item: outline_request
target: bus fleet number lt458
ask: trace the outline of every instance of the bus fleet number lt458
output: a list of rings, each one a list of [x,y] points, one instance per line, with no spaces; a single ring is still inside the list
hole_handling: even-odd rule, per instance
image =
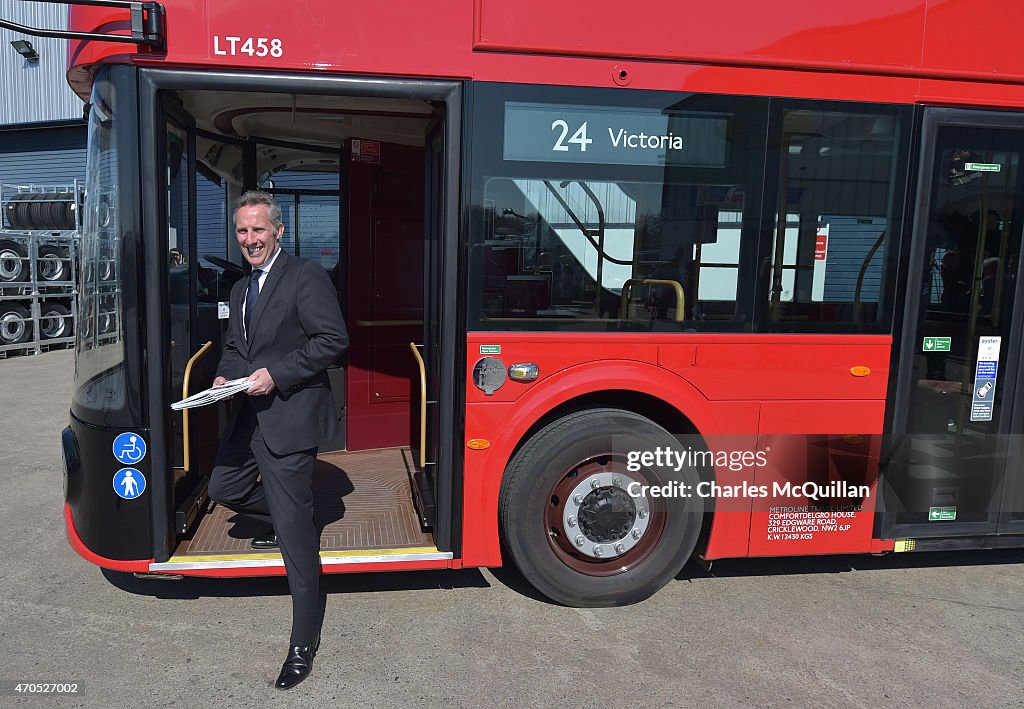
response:
[[[213,35],[213,55],[229,56],[246,55],[253,57],[263,57],[270,56],[278,59],[283,56],[283,44],[280,38],[254,37],[223,36]]]

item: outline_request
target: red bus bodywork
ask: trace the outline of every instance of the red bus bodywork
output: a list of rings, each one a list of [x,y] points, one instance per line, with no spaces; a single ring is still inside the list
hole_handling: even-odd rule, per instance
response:
[[[867,0],[856,3],[789,2],[782,6],[757,0],[669,5],[651,1],[630,3],[455,0],[439,4],[418,2],[306,3],[292,11],[264,2],[166,2],[167,49],[126,51],[127,46],[97,41],[71,42],[68,79],[80,97],[89,97],[91,69],[101,63],[130,62],[142,66],[433,78],[879,102],[1024,107],[1024,61],[1018,48],[1019,27],[1024,25],[1024,4],[995,0]],[[767,539],[768,509],[754,510],[750,500],[719,501],[703,558],[879,552],[893,549],[893,540],[874,538],[873,522],[878,453],[870,436],[882,435],[893,337],[856,335],[517,333],[470,332],[467,342],[465,438],[489,440],[487,449],[465,451],[461,558],[428,566],[500,566],[497,502],[503,474],[518,444],[533,425],[558,406],[596,391],[629,392],[662,400],[683,414],[712,445],[761,451],[789,434],[829,436],[828,450],[875,462],[863,479],[873,493],[842,533],[817,535],[813,541]],[[499,345],[505,362],[537,362],[542,376],[530,384],[509,382],[491,397],[472,386],[472,367],[480,345]],[[94,7],[72,7],[71,30],[104,32],[126,24],[123,11]],[[280,39],[282,56],[252,57],[236,50],[249,36]],[[781,456],[785,464],[759,470],[760,484],[798,474],[800,461]],[[741,483],[739,474],[718,469],[718,484]],[[253,571],[224,569],[210,575],[246,575]],[[410,567],[399,563],[373,565],[372,570]],[[853,368],[868,368],[868,376],[853,376]],[[68,514],[69,537],[75,530]]]

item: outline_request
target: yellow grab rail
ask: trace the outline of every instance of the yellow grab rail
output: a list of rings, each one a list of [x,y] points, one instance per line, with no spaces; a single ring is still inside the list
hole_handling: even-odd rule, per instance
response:
[[[623,285],[621,294],[620,311],[620,319],[628,319],[629,293],[632,286],[636,284],[641,285],[648,285],[672,287],[675,291],[676,303],[675,322],[684,322],[684,312],[685,298],[682,286],[678,281],[661,279],[627,279]]]
[[[189,360],[186,366],[183,378],[182,387],[182,399],[188,398],[189,394],[191,372],[194,363],[204,355],[212,345],[212,341],[207,341]],[[190,446],[189,423],[189,409],[183,409],[183,444],[184,448],[183,455],[183,469],[187,474],[190,470]]]

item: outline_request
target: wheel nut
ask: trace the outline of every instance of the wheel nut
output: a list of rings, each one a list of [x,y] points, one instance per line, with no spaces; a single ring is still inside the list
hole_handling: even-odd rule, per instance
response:
[[[578,547],[582,547],[585,542],[585,540],[584,536],[580,535],[575,538],[575,543]]]
[[[599,479],[595,478],[591,480],[591,488],[595,490],[599,488],[600,484]]]
[[[647,516],[647,510],[643,508],[642,508],[637,511],[637,513],[638,517],[642,519],[646,518]]]
[[[578,505],[582,504],[583,500],[584,499],[582,495],[578,494],[576,494],[573,498],[574,503]]]
[[[620,477],[617,476],[613,478],[612,482],[613,486],[618,487],[622,487],[621,482],[622,482]]]
[[[600,546],[595,546],[594,551],[593,549],[594,556],[599,557],[603,556],[603,548]]]
[[[625,549],[622,543],[617,543],[614,547],[616,553],[619,554],[623,554],[625,550]]]
[[[577,522],[575,516],[569,516],[566,521],[567,521],[567,524],[571,527],[575,527]]]
[[[641,532],[639,530],[635,529],[631,531],[631,535],[634,539],[638,540],[641,536]]]

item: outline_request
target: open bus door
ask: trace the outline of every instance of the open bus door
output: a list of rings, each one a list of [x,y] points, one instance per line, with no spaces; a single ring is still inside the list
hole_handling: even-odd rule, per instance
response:
[[[353,344],[332,380],[347,436],[321,446],[313,483],[325,571],[394,562],[432,568],[450,563],[458,519],[453,494],[452,439],[458,362],[457,273],[460,86],[452,83],[400,82],[384,88],[340,80],[327,85],[297,77],[257,77],[143,70],[140,120],[150,129],[142,150],[160,158],[142,166],[145,205],[147,278],[158,284],[147,309],[151,417],[166,443],[166,473],[154,478],[154,560],[150,571],[232,575],[232,570],[280,563],[253,558],[248,520],[209,500],[205,491],[227,418],[227,406],[212,405],[181,412],[168,410],[170,403],[211,385],[220,358],[231,286],[244,275],[233,236],[231,201],[246,189],[259,188],[275,194],[286,228],[282,248],[321,265],[337,287]]]
[[[196,127],[193,119],[172,97],[162,96],[158,104],[161,171],[164,177],[159,208],[163,225],[160,247],[150,257],[166,261],[166,300],[169,310],[170,337],[168,351],[170,400],[183,398],[211,385],[220,356],[223,330],[219,303],[226,302],[231,285],[242,275],[241,267],[221,259],[218,266],[205,261],[199,247],[197,196],[201,181],[204,192],[217,192],[207,177],[197,171]],[[175,534],[185,533],[196,522],[205,494],[206,482],[212,468],[219,436],[210,436],[209,431],[222,431],[221,412],[218,407],[202,407],[169,415],[169,439],[167,448],[170,467],[170,494],[167,501]],[[227,231],[221,226],[216,240],[223,241]],[[227,255],[222,248],[217,256]]]
[[[1020,274],[1024,209],[1024,131],[1018,118],[999,113],[950,109],[926,109],[915,223],[895,397],[891,406],[893,445],[886,473],[885,512],[881,520],[881,537],[914,539],[901,547],[922,549],[999,546],[998,535],[1024,534],[1024,469],[1019,465],[1024,419],[1021,391],[1021,341],[1024,299]]]
[[[424,163],[424,229],[423,256],[424,264],[422,341],[409,343],[410,352],[417,365],[418,373],[413,390],[410,420],[411,424],[410,436],[413,459],[417,467],[414,491],[417,496],[417,506],[423,525],[434,526],[436,521],[437,466],[440,452],[438,444],[440,418],[439,403],[439,385],[442,378],[441,355],[440,309],[442,290],[441,276],[445,189],[443,121],[437,121],[429,128],[425,144]]]

